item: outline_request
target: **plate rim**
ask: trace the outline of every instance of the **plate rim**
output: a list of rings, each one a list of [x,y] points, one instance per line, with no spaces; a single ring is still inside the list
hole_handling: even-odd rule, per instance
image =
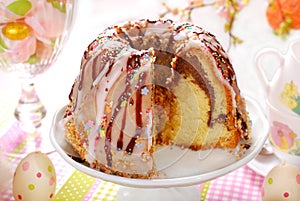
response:
[[[264,177],[268,174],[270,170],[281,163],[281,161],[278,157],[273,154],[269,155],[265,155],[267,156],[261,155],[259,155],[253,159],[248,163],[247,162],[247,166],[258,174]],[[262,168],[259,167],[263,165],[265,166]]]
[[[127,178],[119,176],[108,174],[91,168],[81,163],[79,163],[74,160],[67,155],[57,142],[55,135],[56,128],[59,127],[58,120],[61,120],[61,115],[65,110],[66,105],[59,108],[56,112],[53,118],[52,125],[50,131],[50,140],[52,144],[56,150],[59,154],[65,161],[76,169],[85,173],[93,177],[114,183],[121,185],[133,187],[150,188],[173,187],[187,186],[199,184],[216,178],[224,175],[235,170],[244,165],[255,159],[267,139],[269,130],[269,124],[260,106],[257,101],[249,96],[244,96],[247,103],[249,102],[255,108],[256,112],[256,116],[261,117],[260,121],[263,121],[264,133],[260,134],[258,139],[255,143],[255,147],[253,148],[251,152],[241,159],[236,161],[230,165],[202,174],[180,177],[173,178],[151,179],[139,179]]]

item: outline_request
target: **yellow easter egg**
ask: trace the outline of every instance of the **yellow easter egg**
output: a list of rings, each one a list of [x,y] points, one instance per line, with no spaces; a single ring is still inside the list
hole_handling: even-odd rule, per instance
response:
[[[9,22],[11,23],[7,23],[7,25],[2,28],[2,32],[5,37],[11,40],[22,40],[29,36],[30,32],[31,34],[31,30],[30,28],[26,23],[20,22]]]
[[[56,187],[56,173],[53,164],[47,155],[43,153],[39,152],[32,152],[25,157],[18,165],[15,172],[13,179],[13,195],[16,201],[50,201],[53,197],[55,193]]]

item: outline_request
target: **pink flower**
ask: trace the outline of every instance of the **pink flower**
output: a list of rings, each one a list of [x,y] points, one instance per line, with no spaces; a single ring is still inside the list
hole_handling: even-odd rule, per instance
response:
[[[246,3],[242,0],[235,0],[231,1],[225,0],[216,0],[215,5],[218,8],[217,11],[221,17],[227,19],[225,20],[229,20],[232,14],[235,13],[239,12],[244,6],[245,8]]]
[[[9,48],[6,52],[4,52],[2,56],[14,62],[14,63],[18,63],[23,62],[29,59],[29,57],[35,53],[36,47],[36,39],[31,33],[30,36],[29,36],[22,40],[11,40],[6,42],[8,42],[7,44]]]
[[[62,34],[64,30],[66,14],[57,9],[53,8],[52,4],[48,3],[45,3],[45,1],[39,1],[36,7],[34,12],[29,14],[29,15],[25,20],[33,29],[37,35],[38,37],[47,38],[54,38]]]
[[[0,12],[1,16],[0,19],[4,22],[0,27],[0,56],[9,63],[14,64],[28,61],[30,57],[35,55],[39,59],[46,59],[50,57],[54,48],[53,43],[64,31],[65,21],[66,16],[64,12],[54,7],[52,3],[45,0],[24,0],[20,1],[12,0],[5,0],[0,3]],[[65,2],[65,0],[60,1]]]

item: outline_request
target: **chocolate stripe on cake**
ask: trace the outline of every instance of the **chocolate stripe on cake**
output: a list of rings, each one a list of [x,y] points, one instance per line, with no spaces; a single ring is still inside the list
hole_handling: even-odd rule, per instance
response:
[[[129,143],[126,148],[126,152],[130,155],[133,152],[136,141],[141,136],[142,132],[143,125],[142,118],[142,96],[141,87],[145,84],[146,74],[147,73],[141,73],[139,76],[139,81],[138,86],[136,86],[138,89],[136,93],[136,114],[136,132],[134,136],[135,137],[132,137]]]
[[[111,142],[112,140],[112,129],[114,122],[115,118],[119,115],[119,112],[121,108],[122,100],[129,100],[131,93],[130,89],[131,87],[131,81],[134,77],[135,69],[140,68],[141,66],[140,59],[144,54],[140,55],[131,55],[127,60],[127,66],[126,64],[127,73],[125,83],[125,89],[117,100],[118,100],[117,104],[113,112],[110,120],[106,130],[106,134],[105,147],[104,147],[106,154],[107,164],[110,168],[112,164]],[[140,89],[143,85],[146,77],[146,73],[139,73],[139,81],[137,86],[134,87],[138,88],[137,94],[136,107],[136,125],[137,123],[136,134],[131,139],[129,143],[126,148],[126,152],[130,155],[134,149],[135,141],[138,137],[140,137],[142,125],[141,107],[142,103],[142,98],[140,93]],[[122,150],[123,144],[123,131],[124,127],[122,125],[117,147],[119,151]],[[122,122],[126,123],[126,109],[123,116]]]
[[[127,115],[127,110],[128,104],[126,103],[124,110],[123,116],[122,118],[122,122],[121,126],[120,133],[117,143],[117,150],[120,151],[123,149],[123,144],[124,144],[123,140],[124,136],[124,131],[126,123],[127,118],[126,113]]]

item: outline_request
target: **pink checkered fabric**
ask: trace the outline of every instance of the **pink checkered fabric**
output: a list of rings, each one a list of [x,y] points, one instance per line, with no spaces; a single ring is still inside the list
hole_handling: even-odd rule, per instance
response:
[[[257,174],[246,166],[244,166],[226,175],[211,181],[211,184],[206,197],[206,201],[261,201],[261,188],[264,178],[264,177]]]

